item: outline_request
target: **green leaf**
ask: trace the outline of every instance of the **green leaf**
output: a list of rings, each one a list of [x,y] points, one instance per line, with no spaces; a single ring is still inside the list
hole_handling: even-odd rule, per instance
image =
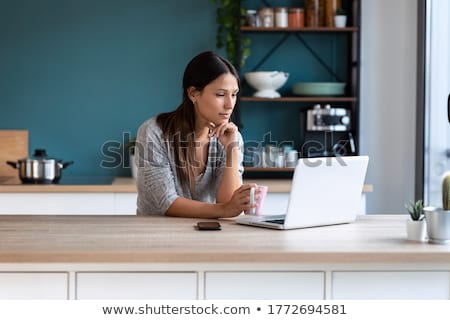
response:
[[[410,215],[412,220],[422,220],[423,218],[423,200],[417,200],[416,202],[412,202],[412,201],[407,204],[405,204],[405,207]]]
[[[242,38],[239,47],[240,35],[240,27],[245,21],[245,16],[246,10],[240,4],[246,0],[209,0],[218,5],[216,12],[217,33],[216,36],[216,47],[219,48],[225,47],[229,61],[237,67],[243,65],[250,54],[250,42]],[[240,55],[242,61],[238,61]],[[238,52],[238,48],[240,48],[240,52]]]

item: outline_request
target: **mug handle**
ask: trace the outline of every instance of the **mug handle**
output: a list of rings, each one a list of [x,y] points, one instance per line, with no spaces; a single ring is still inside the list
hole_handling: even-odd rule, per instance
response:
[[[255,187],[251,187],[250,192],[250,205],[253,206],[255,203]],[[256,208],[253,207],[250,209],[250,213],[251,215],[255,215],[256,213]]]

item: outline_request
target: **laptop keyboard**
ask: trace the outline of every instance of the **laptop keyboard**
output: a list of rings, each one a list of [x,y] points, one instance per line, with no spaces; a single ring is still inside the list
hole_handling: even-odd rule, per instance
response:
[[[266,222],[280,224],[282,225],[283,223],[284,225],[285,219],[274,219],[272,220],[266,220]]]

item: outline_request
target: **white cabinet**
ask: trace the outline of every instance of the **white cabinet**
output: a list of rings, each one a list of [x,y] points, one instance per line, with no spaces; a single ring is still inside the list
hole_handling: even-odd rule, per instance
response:
[[[325,277],[323,272],[252,272],[205,272],[205,299],[311,299],[320,300],[325,298],[324,285]]]
[[[137,193],[134,178],[117,178],[111,186],[98,185],[78,185],[73,186],[63,185],[24,186],[20,185],[0,186],[0,204],[0,214],[63,214],[88,215],[92,214],[105,215],[113,214],[124,215],[135,215],[137,207]],[[250,180],[243,183],[260,183],[269,186],[269,191],[264,203],[263,214],[282,214],[286,212],[289,196],[291,180],[283,180],[275,182],[266,180]],[[365,191],[361,198],[361,208],[359,214],[365,214]]]
[[[59,273],[19,272],[0,272],[0,299],[61,299],[65,300],[68,299],[69,288],[68,287],[68,274],[64,272]]]
[[[76,299],[197,299],[197,273],[193,272],[90,272],[79,272],[76,276]]]
[[[2,205],[0,208],[0,214],[59,214],[67,214],[84,215],[97,214],[101,215],[120,214],[136,215],[136,205],[137,193],[87,193],[43,193],[39,192],[37,193],[0,193],[0,202]]]
[[[223,265],[223,269],[217,269],[218,265],[198,266],[188,271],[185,265],[170,265],[171,271],[163,271],[159,268],[147,270],[133,268],[133,264],[108,268],[105,264],[90,265],[89,270],[83,265],[71,266],[67,271],[44,271],[47,267],[38,264],[28,266],[27,271],[0,271],[0,299],[156,299],[168,300],[177,299],[211,299],[312,300],[334,299],[339,300],[378,300],[413,299],[418,300],[433,299],[450,300],[450,273],[449,269],[431,270],[377,270],[337,269],[340,267],[324,270],[311,268],[299,270],[276,267],[277,270],[262,269],[245,267],[241,269],[235,266],[227,270],[227,265]],[[24,269],[23,264],[18,264],[14,269]],[[55,269],[53,264],[48,264],[47,269]]]
[[[351,299],[353,300],[362,299],[450,299],[450,273],[445,271],[363,271],[359,272],[355,271],[347,272],[332,272],[332,299]]]
[[[0,209],[0,214],[110,214],[114,213],[114,193],[0,193],[0,202],[2,205]]]
[[[102,193],[73,192],[67,193],[45,193],[39,192],[37,193],[0,193],[0,202],[2,205],[0,208],[0,214],[65,214],[86,215],[93,214],[106,215],[110,214],[129,215],[136,215],[137,203],[137,193],[118,193],[120,192]],[[289,193],[269,193],[266,198],[264,206],[264,213],[273,214],[281,214],[286,212],[287,204],[289,197]]]

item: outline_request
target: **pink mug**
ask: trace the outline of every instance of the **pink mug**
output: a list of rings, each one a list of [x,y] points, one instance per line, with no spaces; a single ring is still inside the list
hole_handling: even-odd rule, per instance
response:
[[[263,205],[265,197],[266,197],[268,189],[268,186],[262,185],[257,185],[257,187],[252,187],[250,190],[250,204],[252,205],[256,203],[256,207],[252,208],[249,210],[245,211],[245,214],[256,215],[261,215]],[[256,188],[258,191],[258,197],[256,197]]]

